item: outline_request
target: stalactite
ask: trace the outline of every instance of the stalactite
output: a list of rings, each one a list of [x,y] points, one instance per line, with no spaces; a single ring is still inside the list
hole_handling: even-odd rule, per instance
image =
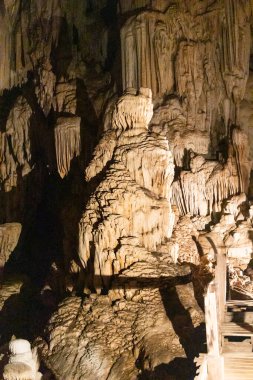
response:
[[[26,176],[32,170],[31,161],[31,144],[29,127],[30,129],[30,118],[32,114],[31,108],[24,97],[19,96],[9,114],[6,124],[5,131],[0,134],[1,147],[0,154],[1,159],[0,174],[0,181],[5,191],[10,191],[13,187],[17,186],[17,171],[21,168],[21,175]]]
[[[210,42],[190,42],[182,41],[179,45],[179,49],[177,54],[175,74],[177,83],[178,94],[182,97],[186,97],[186,109],[187,127],[210,132],[214,120],[213,113],[217,110],[220,100],[221,90],[219,80],[218,58],[215,49],[215,43]]]
[[[176,46],[175,41],[175,35],[177,30],[179,30],[176,20],[172,16],[168,10],[168,14],[153,12],[144,12],[127,20],[121,30],[122,62],[123,89],[129,88],[148,87],[152,89],[153,96],[155,97],[159,94],[172,91],[174,85],[173,64],[172,58],[175,53]],[[145,70],[142,63],[145,62]],[[131,61],[131,67],[128,65]]]
[[[250,148],[248,142],[248,135],[239,128],[234,128],[232,132],[232,137],[233,145],[235,152],[235,157],[237,168],[239,180],[239,186],[241,192],[245,192],[247,193],[249,185],[251,166],[252,163],[249,158],[249,150]]]
[[[245,268],[253,254],[252,231],[253,210],[246,197],[251,167],[246,136],[239,127],[250,54],[250,0],[3,0],[0,4],[0,202],[1,219],[0,232],[0,266],[8,282],[9,268],[24,271],[39,285],[34,288],[36,303],[27,302],[27,284],[20,289],[22,280],[0,288],[1,328],[12,304],[24,300],[28,309],[28,334],[36,337],[47,319],[45,332],[33,342],[39,346],[43,361],[58,379],[134,379],[152,376],[193,377],[177,364],[173,360],[188,355],[196,339],[196,328],[204,319],[195,299],[208,279],[217,254],[226,252],[228,260]],[[17,342],[10,345],[10,363],[1,363],[5,379],[40,376],[28,343]],[[1,340],[20,332],[16,325],[11,333],[4,326]],[[44,306],[32,314],[38,302],[42,302]],[[241,126],[247,131],[250,121]],[[54,313],[48,322],[48,316],[54,308]],[[21,313],[16,313],[19,324]]]
[[[227,94],[234,101],[234,116],[231,115],[236,124],[239,122],[239,105],[244,96],[249,72],[248,59],[250,52],[250,24],[249,20],[251,11],[249,2],[242,3],[236,0],[225,0],[224,4],[225,10],[225,17],[221,39],[222,72],[226,87]]]
[[[210,142],[210,134],[206,131],[197,130],[187,127],[187,118],[185,115],[182,105],[177,97],[174,97],[161,105],[157,107],[151,120],[150,125],[150,129],[159,134],[166,136],[173,151],[174,160],[176,167],[183,167],[186,152],[194,151],[195,153],[202,154],[207,154]]]
[[[221,205],[222,201],[238,193],[248,191],[251,162],[249,159],[249,150],[247,136],[240,128],[237,127],[232,130],[232,140],[228,148],[228,158],[226,163],[222,164],[215,161],[211,162],[205,161],[204,157],[193,155],[190,162],[191,172],[182,171],[178,179],[173,184],[172,198],[174,203],[178,205],[181,214],[185,214],[189,212],[193,215],[199,214],[204,215],[210,214],[214,209],[217,211],[221,210]]]
[[[50,62],[48,58],[42,59],[39,63],[37,73],[37,77],[35,83],[35,93],[38,99],[38,101],[45,115],[48,116],[52,106],[54,94],[56,78],[52,71],[52,67]]]
[[[70,169],[71,161],[73,158],[79,156],[80,152],[80,117],[74,116],[68,117],[59,117],[56,122],[56,125],[54,130],[55,142],[56,155],[58,171],[61,177],[64,178],[68,173]]]
[[[24,2],[18,1],[3,4],[3,8],[0,17],[0,42],[3,53],[0,58],[0,91],[20,85],[27,80],[27,73],[32,67],[36,68],[40,59],[49,59],[52,45],[56,46],[58,42],[58,38],[60,29],[60,10],[59,6],[60,2],[57,0],[51,0],[43,3],[33,2],[24,5]]]
[[[55,90],[55,95],[53,101],[53,107],[55,111],[59,113],[63,112],[74,115],[76,114],[77,100],[77,86],[76,81],[75,79],[67,81],[63,79],[60,80],[60,81],[56,83]]]

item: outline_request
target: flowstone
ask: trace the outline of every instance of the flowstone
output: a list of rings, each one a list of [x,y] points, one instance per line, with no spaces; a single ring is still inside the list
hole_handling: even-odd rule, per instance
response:
[[[167,138],[148,131],[148,125],[153,113],[152,99],[150,90],[141,88],[138,94],[134,89],[123,95],[116,104],[113,114],[112,128],[105,133],[95,150],[94,156],[86,171],[86,179],[89,180],[104,173],[101,181],[88,203],[79,225],[79,254],[82,264],[91,271],[94,271],[96,287],[108,284],[103,279],[119,272],[131,263],[122,259],[122,248],[123,241],[135,239],[134,245],[144,247],[149,251],[154,251],[171,236],[173,225],[174,217],[170,204],[170,186],[173,179],[174,168]]]
[[[69,380],[94,379],[98,377],[102,380],[131,379],[136,379],[145,371],[153,371],[162,364],[169,363],[176,357],[185,360],[185,352],[191,357],[198,348],[193,346],[191,355],[189,349],[203,319],[203,313],[195,301],[193,288],[190,279],[190,269],[186,266],[172,264],[170,255],[159,253],[154,254],[144,251],[146,259],[134,263],[113,281],[108,295],[102,295],[92,294],[84,299],[77,297],[68,297],[60,304],[58,309],[49,322],[44,340],[37,341],[37,346],[43,357],[48,368],[52,370],[56,378]],[[170,306],[173,301],[177,311],[175,316]]]

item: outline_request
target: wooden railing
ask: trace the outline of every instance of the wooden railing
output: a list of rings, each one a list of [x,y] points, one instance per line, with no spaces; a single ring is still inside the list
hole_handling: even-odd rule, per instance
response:
[[[206,335],[207,339],[207,355],[199,362],[201,363],[196,375],[195,380],[224,380],[224,359],[221,355],[221,324],[223,323],[225,314],[227,276],[226,255],[220,252],[217,256],[217,264],[215,270],[215,278],[208,284],[204,298],[205,308]],[[198,365],[198,359],[196,361]]]
[[[224,322],[225,312],[226,299],[227,289],[227,261],[226,254],[222,253],[218,253],[216,258],[217,262],[215,270],[215,282],[217,297],[217,309],[218,313],[219,325]]]
[[[205,316],[206,328],[207,348],[208,354],[216,356],[220,355],[220,350],[219,327],[219,318],[217,305],[218,303],[217,290],[216,292],[217,287],[214,281],[212,281],[208,285],[204,299],[205,303]]]

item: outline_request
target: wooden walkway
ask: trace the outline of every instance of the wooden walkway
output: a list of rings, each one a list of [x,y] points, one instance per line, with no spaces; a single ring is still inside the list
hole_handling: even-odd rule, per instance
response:
[[[252,380],[253,378],[253,356],[251,357],[238,357],[228,356],[224,355],[224,380]]]
[[[226,265],[225,256],[220,256],[217,261],[217,266],[215,272],[215,280],[209,284],[205,297],[205,308],[207,341],[207,347],[208,353],[200,355],[196,362],[199,367],[195,380],[253,380],[253,300],[226,300],[227,291],[226,276]]]
[[[225,338],[238,337],[248,337],[252,338],[253,336],[253,325],[248,324],[246,323],[226,322],[222,324],[221,328],[222,342],[222,347]]]
[[[221,325],[220,334],[221,332],[221,353],[224,358],[224,380],[253,380],[253,304],[253,300],[227,300],[225,304],[224,317],[224,321]],[[246,322],[247,320],[251,323]]]
[[[252,325],[253,317],[253,300],[231,300],[226,301],[225,308],[224,322],[221,325],[221,345],[222,343],[221,352],[224,357],[224,380],[246,380],[253,379],[253,323]]]

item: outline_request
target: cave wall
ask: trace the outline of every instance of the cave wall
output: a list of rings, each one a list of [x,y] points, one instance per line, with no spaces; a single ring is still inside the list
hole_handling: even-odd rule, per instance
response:
[[[251,38],[252,2],[248,0],[110,0],[28,0],[2,0],[0,6],[0,265],[2,277],[19,273],[28,277],[46,311],[39,329],[31,330],[26,336],[37,341],[43,360],[58,379],[73,379],[86,378],[117,379],[121,371],[126,379],[149,378],[153,371],[160,378],[176,373],[182,363],[182,378],[193,371],[192,360],[199,348],[190,346],[203,321],[203,313],[196,300],[201,304],[205,280],[194,283],[190,266],[202,275],[202,256],[213,259],[212,247],[208,245],[207,226],[218,221],[223,225],[222,235],[214,229],[211,233],[222,247],[227,244],[232,255],[246,245],[243,265],[248,262],[253,249],[249,237],[251,227],[250,212],[244,210],[245,200],[237,194],[248,193],[253,155]],[[20,292],[20,280],[17,286],[6,285],[6,294]],[[224,203],[229,197],[231,207],[237,211],[224,211]],[[11,325],[1,344],[11,338]],[[173,367],[172,362],[177,355],[182,360]],[[226,227],[230,217],[233,233]],[[237,242],[232,233],[242,236]],[[187,328],[181,332],[182,322]],[[146,321],[146,309],[150,314]]]

